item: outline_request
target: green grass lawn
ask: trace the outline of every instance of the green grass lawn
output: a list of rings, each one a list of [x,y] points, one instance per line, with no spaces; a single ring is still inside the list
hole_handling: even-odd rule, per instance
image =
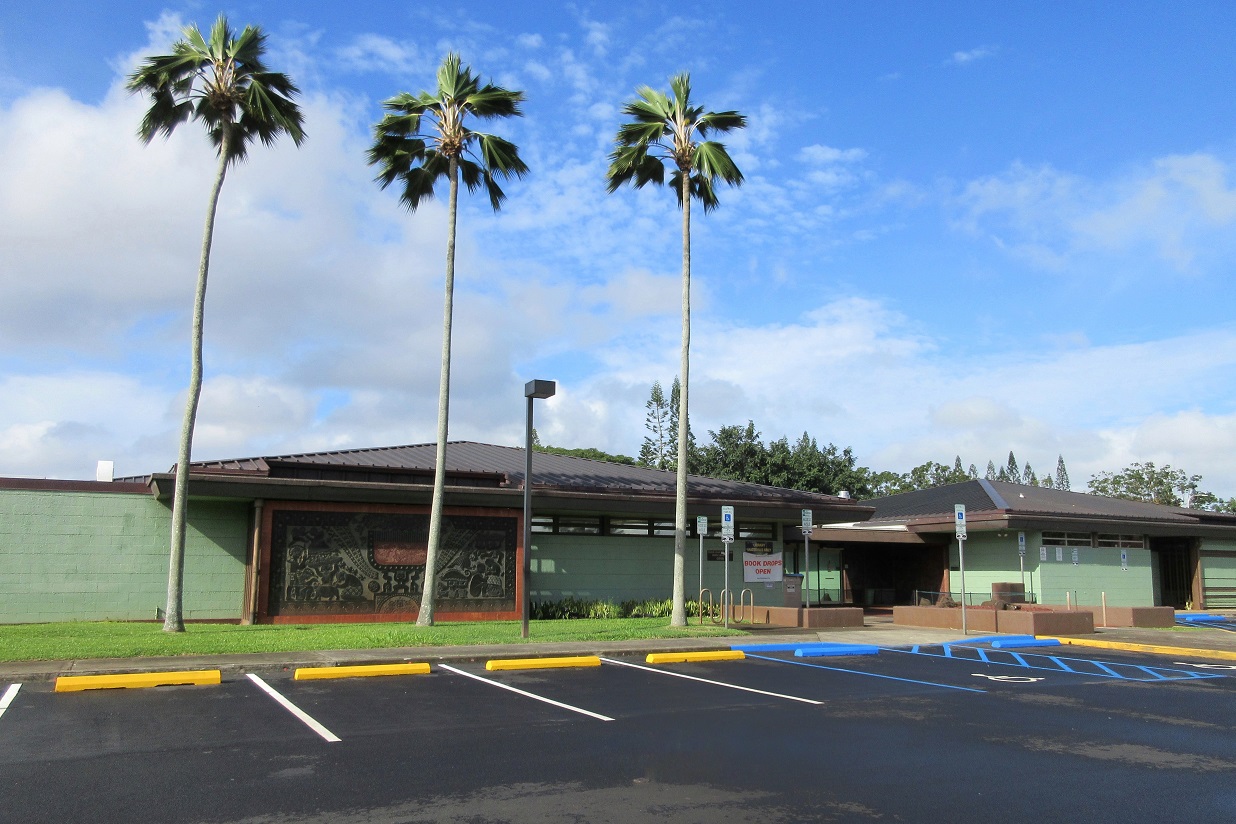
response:
[[[331,649],[366,649],[415,646],[506,644],[541,642],[652,639],[743,635],[741,631],[711,625],[670,628],[667,618],[634,618],[540,621],[531,621],[528,642],[520,637],[521,623],[516,621],[439,623],[432,627],[419,627],[412,623],[391,623],[241,626],[228,624],[189,624],[185,633],[163,633],[161,623],[100,622],[0,625],[0,662],[20,661],[266,652],[289,652]]]

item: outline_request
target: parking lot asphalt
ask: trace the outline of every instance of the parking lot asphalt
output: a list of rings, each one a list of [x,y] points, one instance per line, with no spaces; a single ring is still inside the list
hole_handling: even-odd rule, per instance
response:
[[[649,653],[730,649],[732,643],[836,643],[899,647],[955,641],[962,637],[959,631],[895,625],[889,620],[869,617],[862,628],[808,630],[752,626],[746,638],[687,638],[620,641],[541,642],[495,645],[411,647],[393,648],[130,658],[108,658],[0,663],[0,682],[23,682],[53,680],[63,675],[99,675],[156,671],[219,669],[225,678],[243,677],[245,673],[279,673],[303,667],[333,667],[408,662],[463,662],[495,659],[590,655],[644,655]],[[1169,629],[1101,628],[1092,635],[1078,636],[1078,640],[1092,646],[1120,649],[1130,644],[1143,649],[1132,650],[1153,654],[1159,646],[1169,656],[1182,649],[1213,653],[1216,658],[1236,660],[1236,633],[1205,626]],[[984,633],[970,633],[972,638],[999,637]]]
[[[820,640],[879,647],[879,653],[810,660],[786,650],[751,652],[745,660],[650,666],[640,654],[603,654],[601,667],[490,673],[477,656],[435,662],[432,674],[342,681],[294,681],[290,672],[250,673],[209,686],[55,694],[48,682],[9,691],[11,704],[0,722],[0,785],[7,797],[1,819],[37,823],[91,820],[106,824],[143,820],[212,824],[415,824],[422,822],[673,822],[924,821],[998,817],[1002,821],[1150,821],[1185,815],[1224,821],[1236,813],[1236,679],[1227,674],[1236,662],[1189,663],[1198,641],[1220,631],[1155,632],[1183,640],[1174,656],[1085,648],[995,650],[979,636],[957,645],[957,633],[874,625],[844,632],[804,633],[757,631],[752,639],[784,646]]]

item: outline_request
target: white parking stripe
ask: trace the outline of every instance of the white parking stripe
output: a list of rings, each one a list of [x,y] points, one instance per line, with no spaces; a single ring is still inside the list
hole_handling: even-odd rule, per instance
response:
[[[342,740],[321,724],[296,706],[255,674],[248,673],[247,677],[297,718],[304,723],[328,742],[338,742]]]
[[[445,664],[440,664],[438,668],[497,687],[511,691],[529,698],[582,714],[604,721],[613,721],[614,719],[610,717],[534,694],[491,679],[469,673]]]
[[[2,716],[15,698],[21,686],[20,682],[9,686],[2,697],[0,697],[0,716]]]
[[[695,681],[747,692],[765,695],[815,705],[821,705],[825,702],[762,690],[698,677],[668,670],[655,668],[623,661],[601,657],[603,662],[621,665],[669,676],[677,677]]]

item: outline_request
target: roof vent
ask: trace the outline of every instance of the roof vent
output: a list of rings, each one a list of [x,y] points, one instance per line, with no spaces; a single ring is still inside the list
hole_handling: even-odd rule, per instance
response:
[[[96,482],[106,482],[111,483],[114,479],[114,462],[109,460],[98,460],[96,468]]]
[[[852,497],[849,491],[844,489],[838,492],[837,497],[844,499],[848,499]]]

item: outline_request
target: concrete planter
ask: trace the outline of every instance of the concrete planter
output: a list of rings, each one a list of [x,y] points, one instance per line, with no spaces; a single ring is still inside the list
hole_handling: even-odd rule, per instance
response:
[[[860,627],[864,625],[862,609],[846,607],[824,608],[802,608],[757,606],[754,610],[754,623],[786,627],[820,628],[841,627]],[[741,610],[736,607],[733,612],[732,621],[740,617],[745,619],[751,615],[751,607]]]
[[[976,608],[967,608],[967,627],[975,631],[1035,635],[1070,635],[1089,634],[1094,632],[1094,616],[1088,611],[1071,612],[1012,610],[996,610]],[[961,609],[955,608],[896,606],[894,610],[894,624],[903,625],[961,630]]]

